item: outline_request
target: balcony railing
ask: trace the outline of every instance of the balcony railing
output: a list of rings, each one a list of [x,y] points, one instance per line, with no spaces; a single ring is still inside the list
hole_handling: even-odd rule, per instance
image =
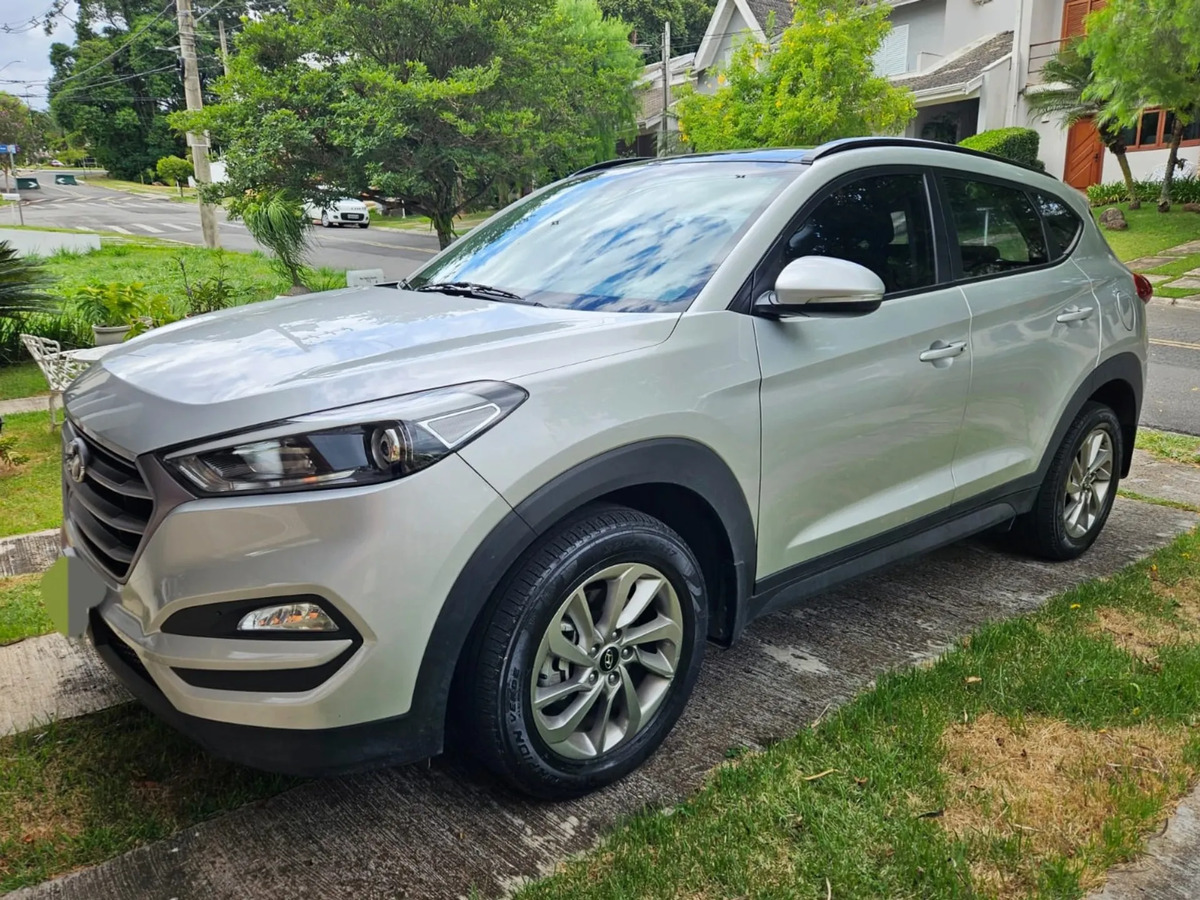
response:
[[[1046,82],[1043,72],[1046,62],[1057,54],[1063,45],[1063,40],[1054,40],[1034,43],[1030,45],[1028,61],[1028,74],[1026,80],[1026,86],[1040,85]]]

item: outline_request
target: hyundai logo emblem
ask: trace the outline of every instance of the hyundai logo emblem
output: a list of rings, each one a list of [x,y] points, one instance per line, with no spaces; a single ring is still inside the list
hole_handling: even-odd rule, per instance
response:
[[[616,667],[619,656],[617,648],[613,646],[610,646],[605,649],[600,658],[599,662],[601,670],[605,672],[610,672]]]
[[[86,445],[78,437],[68,444],[65,453],[65,460],[68,474],[74,483],[82,483],[86,478],[88,458]]]

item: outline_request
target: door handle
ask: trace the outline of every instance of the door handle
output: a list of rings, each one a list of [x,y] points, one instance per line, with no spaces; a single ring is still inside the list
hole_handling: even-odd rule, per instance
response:
[[[1091,317],[1094,311],[1093,307],[1085,307],[1071,306],[1057,316],[1056,321],[1060,323],[1068,323],[1082,321]]]
[[[920,354],[919,359],[923,362],[934,362],[959,356],[965,351],[966,341],[961,341],[948,343],[938,340],[928,349]]]

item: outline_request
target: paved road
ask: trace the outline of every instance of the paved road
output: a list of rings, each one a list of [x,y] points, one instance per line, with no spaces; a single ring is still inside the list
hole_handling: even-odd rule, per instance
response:
[[[52,172],[38,173],[43,187],[40,192],[27,192],[26,224],[116,231],[122,234],[150,236],[195,244],[202,242],[196,205],[80,184],[79,187],[55,186]],[[1143,424],[1171,431],[1200,434],[1200,306],[1170,306],[1158,300],[1150,307],[1151,359],[1149,382],[1142,417]],[[367,229],[319,229],[313,263],[341,268],[382,268],[389,279],[407,276],[437,251],[436,238],[431,234],[375,228]],[[258,248],[242,224],[227,222],[221,212],[221,240],[228,249],[247,251]]]
[[[1200,306],[1167,305],[1170,301],[1155,301],[1148,307],[1151,339],[1149,377],[1141,418],[1142,424],[1171,431],[1200,435]]]
[[[115,231],[120,234],[152,237],[199,245],[203,243],[197,205],[103,188],[82,183],[78,187],[54,185],[53,172],[37,172],[42,189],[22,193],[25,199],[24,216],[26,225]],[[312,260],[313,264],[350,269],[382,268],[386,278],[400,278],[408,275],[437,252],[437,239],[432,234],[375,227],[367,229],[320,229],[316,230],[316,248]],[[227,249],[245,251],[260,249],[242,224],[227,221],[223,211],[219,211],[221,242]]]

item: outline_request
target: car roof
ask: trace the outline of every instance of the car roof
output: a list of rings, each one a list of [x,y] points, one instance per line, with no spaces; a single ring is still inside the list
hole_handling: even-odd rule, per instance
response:
[[[813,148],[771,148],[736,150],[688,154],[680,156],[655,158],[643,157],[609,160],[581,170],[575,175],[635,163],[653,163],[657,165],[679,165],[694,162],[759,162],[810,165],[825,157],[852,150],[874,148],[921,149],[999,162],[1026,171],[1032,171],[1054,180],[1052,176],[1042,170],[1001,157],[957,145],[915,138],[893,137],[857,137],[830,141]]]

